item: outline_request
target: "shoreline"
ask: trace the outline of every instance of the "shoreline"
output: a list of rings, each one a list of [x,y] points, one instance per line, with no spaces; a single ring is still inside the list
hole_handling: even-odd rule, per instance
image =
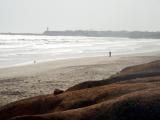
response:
[[[0,68],[0,80],[4,78],[9,78],[24,77],[33,76],[50,71],[52,71],[55,69],[57,69],[69,67],[76,67],[84,65],[89,65],[106,64],[110,63],[112,64],[113,62],[117,62],[120,60],[124,60],[129,61],[126,59],[131,58],[135,59],[138,58],[142,58],[146,57],[146,61],[146,62],[142,60],[144,62],[138,62],[135,61],[136,64],[140,64],[148,62],[147,61],[150,62],[151,60],[148,61],[148,56],[149,58],[153,58],[154,61],[156,59],[154,58],[159,58],[160,54],[159,52],[147,53],[148,52],[144,53],[127,54],[123,55],[113,55],[112,57],[100,55],[87,57],[68,58],[64,59],[60,59],[48,60],[35,63],[37,64],[32,63],[28,64],[20,64],[8,67]],[[130,66],[133,64],[129,65]],[[134,63],[133,65],[135,65]]]
[[[43,64],[51,62],[63,61],[74,60],[82,59],[93,58],[97,58],[101,57],[110,58],[109,55],[108,57],[106,53],[106,57],[103,53],[103,55],[99,55],[87,56],[71,57],[65,58],[58,58],[52,59],[40,60],[36,60],[36,65],[39,64]],[[122,54],[115,54],[115,56],[113,52],[112,58],[121,57],[125,57],[129,56],[130,57],[137,56],[135,57],[140,56],[156,56],[160,55],[160,52],[158,51],[154,52],[146,52],[138,53],[134,53],[128,54],[130,53]],[[0,67],[0,70],[5,69],[15,68],[18,67],[22,67],[35,65],[34,63],[34,59],[33,61],[23,62],[25,63],[20,63],[13,65]]]
[[[157,54],[150,54],[154,56],[148,56],[148,52],[147,54],[139,54],[123,56],[114,56],[109,58],[108,56],[95,57],[75,58],[73,59],[61,60],[44,62],[36,64],[22,66],[18,66],[9,68],[0,69],[0,83],[1,81],[0,88],[0,106],[4,105],[11,102],[25,98],[41,95],[53,93],[54,89],[56,88],[65,90],[66,89],[76,84],[86,81],[90,81],[106,79],[112,75],[126,67],[150,62],[156,60],[160,60],[160,55],[156,53]]]

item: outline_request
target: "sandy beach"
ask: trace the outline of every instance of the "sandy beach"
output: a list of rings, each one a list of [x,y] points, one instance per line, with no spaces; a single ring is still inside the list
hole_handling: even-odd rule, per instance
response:
[[[21,66],[12,67],[0,69],[0,106],[1,106],[14,101],[29,97],[34,96],[53,93],[54,89],[56,88],[60,89],[64,89],[64,90],[76,84],[84,81],[95,80],[100,80],[105,79],[124,68],[128,66],[130,66],[149,62],[155,60],[160,60],[160,56],[157,52],[157,54],[152,54],[152,57],[147,54],[138,54],[130,55],[116,56],[110,57],[106,56],[96,57],[92,57],[78,58],[62,60],[51,61]]]

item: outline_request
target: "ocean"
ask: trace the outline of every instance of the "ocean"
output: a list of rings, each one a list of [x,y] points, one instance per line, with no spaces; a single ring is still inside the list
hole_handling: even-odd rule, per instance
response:
[[[34,61],[39,62],[54,60],[72,58],[88,57],[101,56],[108,56],[108,52],[111,51],[113,56],[119,55],[139,53],[160,52],[160,40],[158,39],[138,39],[124,38],[102,37],[92,37],[70,36],[45,36],[13,35],[0,35],[0,68],[13,66],[27,64],[33,64]]]

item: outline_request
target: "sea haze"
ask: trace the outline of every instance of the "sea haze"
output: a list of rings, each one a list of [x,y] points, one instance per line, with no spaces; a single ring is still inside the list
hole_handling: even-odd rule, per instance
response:
[[[139,39],[123,38],[101,37],[91,37],[69,36],[45,36],[13,35],[0,35],[0,67],[7,67],[16,65],[27,64],[33,64],[33,61],[40,62],[51,60],[61,59],[74,58],[84,57],[99,56],[108,56],[108,51],[112,51],[113,55],[119,55],[130,54],[139,53],[156,52],[160,51],[160,44],[159,39]]]

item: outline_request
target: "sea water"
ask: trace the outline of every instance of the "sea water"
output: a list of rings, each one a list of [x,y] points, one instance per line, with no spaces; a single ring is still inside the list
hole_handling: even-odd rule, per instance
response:
[[[63,59],[72,58],[86,57],[101,56],[108,56],[108,52],[111,51],[113,55],[121,55],[128,54],[154,52],[159,52],[160,50],[160,40],[158,39],[138,39],[124,38],[102,37],[92,37],[70,36],[41,36],[19,35],[0,35],[0,68],[23,64],[32,64],[35,62],[33,61],[39,62],[51,60]]]

